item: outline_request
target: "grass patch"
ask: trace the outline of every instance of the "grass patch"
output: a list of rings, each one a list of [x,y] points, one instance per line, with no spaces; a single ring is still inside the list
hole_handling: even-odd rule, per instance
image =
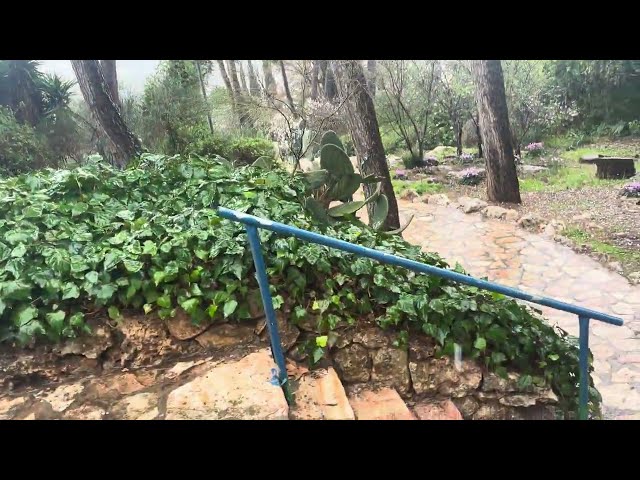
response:
[[[604,180],[596,178],[596,168],[594,165],[576,164],[558,167],[552,167],[547,171],[541,172],[534,177],[519,179],[520,190],[524,192],[554,191],[578,189],[586,187],[610,187],[625,184],[629,180]]]
[[[608,156],[615,156],[632,157],[638,153],[638,150],[632,146],[627,147],[619,146],[608,146],[604,145],[596,148],[592,146],[579,148],[572,150],[568,150],[560,154],[560,157],[566,160],[573,161],[577,163],[582,156],[589,155],[596,155],[600,154]]]
[[[596,238],[590,233],[578,228],[570,227],[563,232],[563,235],[581,244],[586,244],[594,251],[601,254],[606,254],[612,259],[624,264],[636,263],[640,263],[640,252],[633,250],[624,248],[606,243]]]
[[[393,189],[396,194],[400,194],[408,189],[412,189],[420,195],[427,194],[439,193],[444,190],[444,186],[439,183],[430,183],[426,181],[412,181],[392,180]]]

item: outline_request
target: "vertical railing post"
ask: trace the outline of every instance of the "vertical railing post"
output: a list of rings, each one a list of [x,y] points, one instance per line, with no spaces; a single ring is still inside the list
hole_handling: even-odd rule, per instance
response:
[[[588,364],[589,346],[589,318],[584,316],[579,316],[579,367],[580,371],[579,386],[579,420],[586,420],[588,417],[589,378]]]
[[[245,225],[252,254],[256,271],[256,275],[260,290],[266,318],[266,322],[270,340],[272,353],[278,370],[277,375],[279,383],[283,389],[287,400],[291,400],[285,360],[280,338],[275,311],[273,307],[272,299],[269,288],[269,283],[257,228],[255,226]]]

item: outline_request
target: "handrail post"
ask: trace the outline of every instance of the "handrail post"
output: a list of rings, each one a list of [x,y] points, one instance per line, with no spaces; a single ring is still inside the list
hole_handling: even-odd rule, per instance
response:
[[[278,370],[277,375],[278,381],[284,392],[286,399],[290,404],[291,398],[285,360],[279,333],[276,316],[269,288],[269,283],[257,228],[255,226],[245,225],[252,254],[256,271],[256,275],[263,303],[266,319],[266,323],[270,339],[272,353]]]
[[[579,316],[579,367],[580,371],[579,386],[579,420],[586,420],[588,417],[589,376],[588,367],[589,341],[589,318],[584,316]]]

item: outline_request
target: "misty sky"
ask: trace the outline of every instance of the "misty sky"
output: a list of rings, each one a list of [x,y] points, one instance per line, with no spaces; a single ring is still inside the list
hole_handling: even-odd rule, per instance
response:
[[[117,72],[120,92],[124,92],[128,91],[137,94],[142,93],[147,78],[155,72],[160,60],[117,60]],[[70,60],[39,60],[41,63],[41,69],[44,73],[57,74],[65,80],[75,80],[75,75],[71,66]],[[212,77],[208,82],[210,86],[217,85],[222,83],[217,70],[214,70]],[[79,94],[79,90],[76,84],[73,90]]]
[[[130,90],[134,93],[142,93],[146,79],[155,72],[155,70],[160,61],[158,60],[117,60],[117,70],[120,89],[124,91]],[[67,80],[75,80],[75,75],[71,66],[70,60],[39,60],[41,63],[41,71],[48,73],[55,73]]]

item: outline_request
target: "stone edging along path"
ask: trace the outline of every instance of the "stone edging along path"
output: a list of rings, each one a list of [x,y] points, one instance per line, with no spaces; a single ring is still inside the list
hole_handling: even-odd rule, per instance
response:
[[[471,274],[530,292],[540,294],[620,316],[626,324],[619,328],[594,321],[590,327],[590,347],[594,355],[595,383],[603,398],[603,411],[605,418],[626,419],[640,419],[640,286],[631,285],[624,277],[604,267],[593,259],[575,252],[567,246],[559,243],[564,238],[556,234],[564,228],[562,222],[553,221],[547,224],[538,217],[529,214],[519,218],[516,211],[490,206],[478,199],[463,197],[453,203],[443,194],[435,194],[414,202],[414,198],[399,199],[400,216],[415,218],[402,235],[407,241],[420,245],[427,251],[436,251],[451,263],[459,262]],[[541,307],[548,319],[573,335],[579,333],[576,315]],[[483,216],[465,214],[481,212]],[[544,234],[532,233],[530,229]]]

